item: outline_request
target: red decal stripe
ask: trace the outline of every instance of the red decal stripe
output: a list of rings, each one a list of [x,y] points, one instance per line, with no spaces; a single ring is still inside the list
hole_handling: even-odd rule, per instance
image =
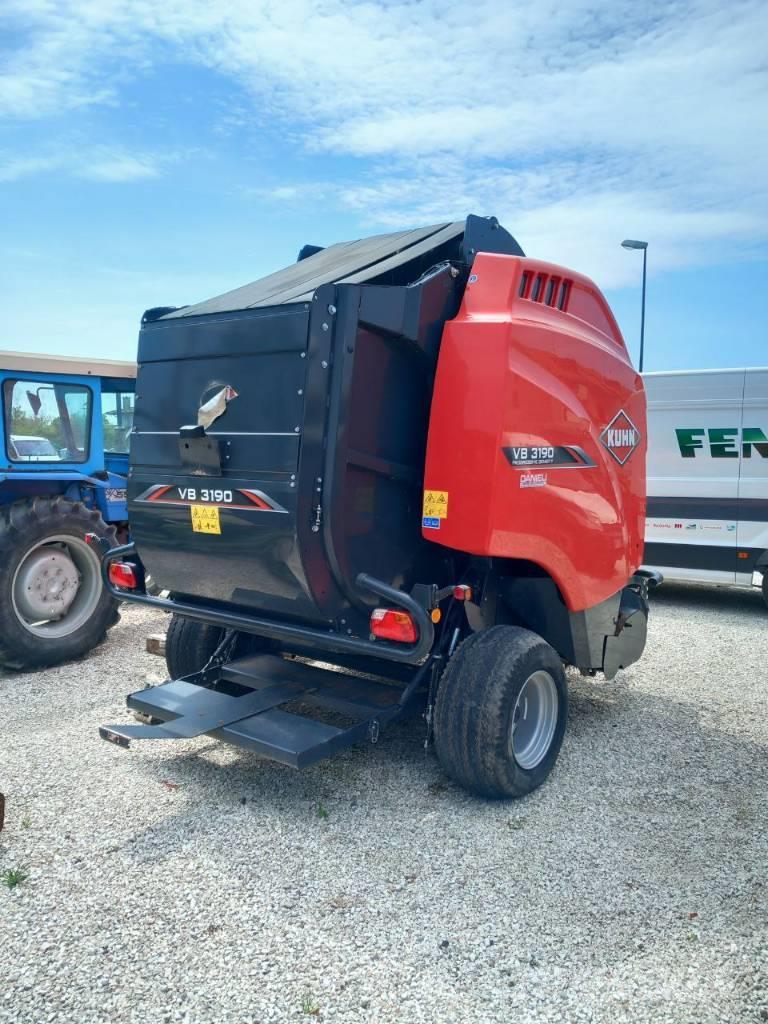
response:
[[[263,510],[274,511],[273,507],[256,495],[248,491],[243,490],[239,491],[254,504],[254,505]]]
[[[167,485],[162,487],[156,491],[150,496],[149,501],[155,501],[159,500],[162,496],[172,489],[172,485]]]

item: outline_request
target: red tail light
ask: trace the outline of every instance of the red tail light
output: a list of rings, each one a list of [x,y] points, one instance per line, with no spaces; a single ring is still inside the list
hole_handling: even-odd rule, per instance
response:
[[[110,582],[115,586],[127,589],[136,589],[139,585],[139,580],[136,566],[130,563],[116,562],[109,565],[108,575]]]
[[[403,643],[415,643],[418,638],[417,628],[410,615],[406,612],[394,609],[377,608],[373,611],[370,621],[371,632],[375,637]]]

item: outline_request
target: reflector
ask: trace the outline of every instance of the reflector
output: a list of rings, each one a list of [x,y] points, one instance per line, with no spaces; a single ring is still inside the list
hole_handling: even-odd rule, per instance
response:
[[[137,589],[139,582],[136,566],[130,563],[125,563],[118,562],[110,564],[108,574],[110,582],[115,586],[127,589]]]
[[[410,615],[406,612],[394,609],[377,608],[372,612],[370,626],[372,635],[380,639],[386,639],[403,643],[415,643],[419,637],[415,624]]]

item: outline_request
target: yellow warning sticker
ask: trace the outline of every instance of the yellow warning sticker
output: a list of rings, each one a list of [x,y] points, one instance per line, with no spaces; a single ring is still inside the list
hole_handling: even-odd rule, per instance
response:
[[[448,491],[425,490],[423,502],[423,516],[429,518],[446,519],[448,508]]]
[[[211,534],[221,534],[221,530],[219,509],[217,506],[195,505],[190,506],[192,528],[194,532],[201,532]]]

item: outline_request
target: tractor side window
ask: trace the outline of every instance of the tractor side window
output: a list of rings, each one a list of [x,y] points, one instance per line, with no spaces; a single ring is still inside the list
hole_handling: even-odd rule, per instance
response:
[[[27,463],[86,462],[89,452],[92,393],[89,388],[72,384],[58,384],[26,380],[7,380],[4,385],[3,398],[7,456],[14,463]]]
[[[135,394],[131,392],[102,391],[102,415],[105,451],[118,454],[128,454],[130,435],[133,425]]]

